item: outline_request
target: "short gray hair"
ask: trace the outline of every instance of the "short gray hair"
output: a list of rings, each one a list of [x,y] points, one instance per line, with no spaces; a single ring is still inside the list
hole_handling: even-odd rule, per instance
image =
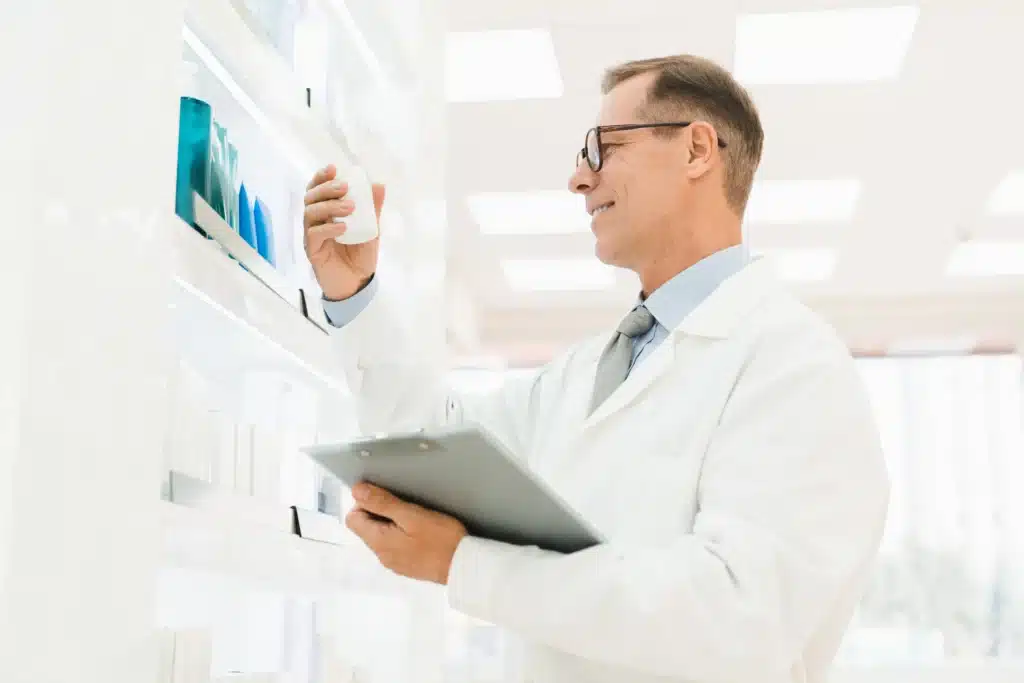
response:
[[[726,69],[708,59],[686,54],[632,61],[608,69],[603,77],[602,92],[606,94],[622,82],[643,74],[655,72],[657,76],[647,96],[642,115],[653,121],[679,115],[704,120],[713,125],[726,144],[723,154],[726,161],[725,191],[728,204],[742,216],[750,194],[754,176],[762,156],[764,133],[758,112],[749,94]]]

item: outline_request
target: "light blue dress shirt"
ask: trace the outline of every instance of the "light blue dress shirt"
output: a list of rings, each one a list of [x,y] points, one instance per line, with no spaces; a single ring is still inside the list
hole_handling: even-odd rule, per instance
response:
[[[335,301],[322,299],[323,308],[328,321],[332,326],[339,328],[343,327],[354,319],[370,302],[376,294],[378,287],[378,282],[374,274],[366,286],[347,299]]]
[[[750,259],[749,252],[745,245],[740,244],[714,253],[676,275],[652,293],[646,300],[638,300],[636,307],[644,305],[655,319],[655,323],[649,332],[634,339],[631,369],[651,353],[685,317],[701,303],[724,281],[745,267]],[[350,298],[340,301],[322,301],[327,320],[335,327],[342,327],[355,318],[373,298],[378,288],[378,282],[374,276],[365,287]]]
[[[741,270],[748,264],[750,257],[745,245],[740,244],[711,254],[678,274],[654,291],[646,300],[640,299],[634,308],[644,305],[655,319],[655,324],[648,333],[633,339],[633,357],[630,370],[650,354],[668,335],[670,331],[676,327],[724,281]]]

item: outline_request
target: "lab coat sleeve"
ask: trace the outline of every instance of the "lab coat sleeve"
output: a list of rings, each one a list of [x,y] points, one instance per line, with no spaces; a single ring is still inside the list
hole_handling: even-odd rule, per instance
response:
[[[571,654],[652,674],[712,683],[787,680],[812,634],[866,567],[879,545],[888,497],[888,482],[875,426],[857,370],[843,348],[791,349],[753,359],[749,381],[738,382],[706,456],[699,486],[699,509],[692,532],[649,547],[609,544],[567,555],[469,538],[460,544],[453,562],[448,589],[449,604],[460,612],[503,626],[529,639]]]
[[[364,433],[412,431],[425,427],[451,425],[468,422],[479,424],[502,441],[513,453],[526,454],[533,432],[533,417],[541,379],[548,369],[543,369],[532,375],[505,382],[501,388],[486,395],[462,396],[446,387],[442,363],[423,343],[418,343],[417,332],[409,317],[401,315],[391,292],[381,287],[360,304],[362,309],[332,334],[347,381],[355,397],[359,426]]]

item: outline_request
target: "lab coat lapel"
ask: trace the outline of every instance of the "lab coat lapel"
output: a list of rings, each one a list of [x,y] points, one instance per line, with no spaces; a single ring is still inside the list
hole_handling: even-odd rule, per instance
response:
[[[663,375],[679,360],[680,351],[676,347],[678,340],[687,337],[701,337],[711,339],[726,339],[754,306],[773,288],[774,282],[770,274],[770,267],[762,258],[757,258],[740,272],[726,280],[710,296],[688,315],[648,357],[635,366],[626,379],[583,423],[584,430],[592,427],[625,408],[653,383]]]
[[[584,424],[585,429],[591,427],[630,404],[635,398],[670,368],[673,363],[675,354],[673,341],[671,336],[657,346],[649,356],[634,367],[625,380],[587,419]]]

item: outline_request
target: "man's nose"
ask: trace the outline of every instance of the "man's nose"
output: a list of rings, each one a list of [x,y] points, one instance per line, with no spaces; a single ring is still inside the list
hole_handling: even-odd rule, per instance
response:
[[[576,168],[569,178],[569,190],[574,193],[581,194],[586,194],[591,191],[596,183],[596,175],[585,162],[577,164]]]

